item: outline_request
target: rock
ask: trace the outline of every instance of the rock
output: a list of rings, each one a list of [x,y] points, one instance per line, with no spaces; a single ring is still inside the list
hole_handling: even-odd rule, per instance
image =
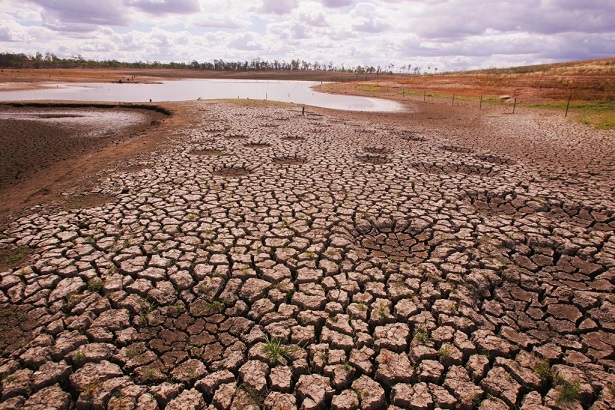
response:
[[[180,383],[173,384],[166,382],[161,384],[150,388],[150,392],[155,398],[159,405],[163,408],[173,399],[178,396],[181,391],[183,387]]]
[[[261,361],[255,360],[250,360],[243,365],[239,370],[239,374],[241,382],[255,390],[259,394],[264,394],[267,387],[267,377],[269,370],[269,366]]]
[[[411,381],[413,374],[413,367],[408,356],[404,353],[399,354],[385,349],[383,349],[377,357],[376,360],[378,366],[376,370],[375,379],[383,383],[391,386],[397,383],[407,383]]]
[[[230,371],[226,370],[222,370],[210,374],[199,380],[195,384],[195,388],[201,392],[207,395],[212,396],[220,385],[230,383],[235,381],[235,376]]]
[[[554,317],[561,320],[567,320],[575,324],[583,315],[576,306],[572,305],[562,304],[550,304],[547,309],[548,313],[549,313]]]
[[[419,365],[417,371],[418,378],[420,381],[433,383],[438,384],[444,372],[444,367],[439,361],[433,360],[423,360]]]
[[[78,295],[87,288],[86,283],[79,277],[69,277],[61,280],[56,286],[49,296],[49,302],[50,304],[60,300],[66,299],[70,295]]]
[[[355,391],[351,390],[343,390],[340,394],[333,397],[331,404],[331,410],[354,410],[359,408],[359,399]]]
[[[59,385],[55,384],[55,385],[44,388],[31,395],[23,405],[23,408],[31,410],[63,410],[70,407],[71,399],[70,394],[62,390]]]
[[[443,408],[454,408],[457,404],[457,399],[450,394],[446,389],[438,385],[433,384],[429,383],[428,386],[432,395],[433,401],[434,399],[435,406]]]
[[[2,381],[2,399],[5,399],[18,396],[28,396],[32,390],[32,380],[33,372],[28,369],[20,369],[11,374],[6,376]]]
[[[385,349],[400,353],[404,352],[407,348],[410,331],[408,325],[404,323],[394,323],[383,326],[376,326],[374,333],[374,345],[376,350]]]
[[[292,371],[290,367],[286,366],[278,366],[271,369],[269,375],[269,385],[271,390],[281,392],[290,392],[292,387]]]
[[[522,401],[521,410],[547,410],[547,407],[543,406],[543,402],[542,397],[537,391],[533,391],[528,393]]]
[[[255,278],[248,278],[240,289],[239,296],[248,303],[251,304],[258,300],[263,298],[268,290],[272,285],[271,283],[264,280],[259,279]]]
[[[313,375],[301,375],[296,385],[296,391],[298,396],[302,401],[302,409],[319,409],[324,408],[326,402],[331,399],[334,392],[330,385],[329,379],[323,376],[311,374]]]
[[[373,350],[367,347],[363,347],[361,350],[353,349],[350,354],[349,361],[350,364],[361,372],[365,374],[371,374],[373,367],[371,359],[375,354]]]
[[[21,396],[16,396],[7,399],[1,402],[0,403],[0,410],[20,410],[23,408],[24,404],[25,398]]]
[[[186,390],[181,393],[175,398],[171,400],[168,404],[165,409],[168,410],[201,410],[205,409],[205,402],[201,393],[194,389]]]
[[[511,407],[503,401],[497,398],[493,397],[492,397],[485,400],[480,403],[480,409],[483,410],[509,410]]]
[[[212,404],[218,409],[222,409],[226,410],[230,409],[237,387],[235,383],[229,383],[227,384],[222,384],[216,391],[212,400]]]
[[[71,387],[77,391],[82,392],[102,383],[103,381],[124,376],[119,366],[106,360],[104,360],[99,363],[87,363],[69,377]]]
[[[290,410],[297,409],[296,399],[294,395],[281,393],[279,392],[273,391],[268,394],[263,403],[263,408],[266,410]]]
[[[391,392],[391,402],[399,407],[418,410],[429,410],[433,408],[433,399],[427,384],[422,382],[412,385],[400,383],[394,386]]]
[[[188,384],[193,382],[203,377],[207,374],[207,370],[204,364],[199,360],[193,359],[189,359],[182,363],[174,369],[171,373],[173,380],[179,382]]]
[[[497,366],[489,371],[486,378],[482,380],[481,385],[487,392],[495,396],[499,397],[512,407],[516,405],[517,399],[521,389],[521,387],[510,375],[504,368]]]
[[[59,383],[63,384],[68,378],[72,371],[71,367],[62,361],[58,363],[51,362],[47,362],[38,368],[38,370],[33,373],[32,384],[33,392]]]
[[[80,346],[88,343],[88,338],[77,331],[67,332],[65,331],[60,334],[56,340],[54,347],[52,348],[51,355],[54,360],[57,361],[64,359],[69,353],[75,350]]]
[[[459,407],[464,410],[473,408],[475,402],[483,396],[483,390],[478,386],[471,382],[468,373],[463,367],[457,366],[452,366],[449,370],[444,381],[444,385],[459,401]]]
[[[356,393],[360,401],[361,410],[375,410],[384,408],[385,404],[385,393],[383,388],[376,382],[367,376],[363,375],[352,383],[352,388]]]

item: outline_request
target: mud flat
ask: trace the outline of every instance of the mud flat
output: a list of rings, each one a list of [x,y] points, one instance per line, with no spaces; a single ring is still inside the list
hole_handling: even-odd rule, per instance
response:
[[[615,174],[613,134],[534,112],[512,116],[495,111],[469,113],[460,109],[419,103],[417,112],[401,114],[365,114],[310,110],[279,104],[198,101],[175,105],[184,118],[154,131],[166,135],[165,144],[98,175],[90,194],[110,199],[96,206],[49,208],[43,204],[3,226],[0,250],[3,266],[0,283],[1,408],[276,409],[590,408],[606,409],[615,407],[615,298]]]

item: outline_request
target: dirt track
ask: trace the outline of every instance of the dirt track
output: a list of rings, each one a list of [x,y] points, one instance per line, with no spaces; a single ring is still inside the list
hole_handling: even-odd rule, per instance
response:
[[[612,297],[615,283],[615,153],[609,131],[597,131],[543,112],[508,114],[504,108],[487,111],[420,103],[417,113],[379,115],[311,110],[304,117],[296,107],[257,103],[218,103],[201,101],[177,105],[184,121],[155,131],[168,135],[165,146],[101,174],[94,193],[111,199],[100,206],[61,211],[43,208],[8,225],[0,242],[5,260],[12,256],[13,267],[0,274],[0,318],[2,326],[2,406],[41,408],[191,408],[343,409],[418,408],[613,408],[615,404],[615,301]]]

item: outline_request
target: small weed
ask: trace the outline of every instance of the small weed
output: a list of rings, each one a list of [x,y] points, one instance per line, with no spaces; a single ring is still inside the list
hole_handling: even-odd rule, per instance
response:
[[[414,333],[413,339],[414,338],[418,342],[422,344],[425,344],[429,342],[430,338],[429,333],[427,330],[423,329],[417,329]]]
[[[77,301],[81,299],[81,295],[79,295],[75,293],[71,293],[65,296],[65,301],[70,304]]]
[[[226,305],[224,301],[222,301],[216,300],[218,301],[213,301],[208,303],[205,307],[207,311],[212,312],[219,312],[225,309]]]
[[[310,259],[314,259],[317,256],[315,252],[310,251],[306,251],[304,254],[306,258]]]
[[[608,391],[611,395],[611,396],[615,397],[615,385],[613,384],[612,384],[607,387]]]
[[[140,313],[140,322],[141,326],[148,326],[149,324],[149,315],[155,310],[157,306],[155,302],[151,301],[151,302],[144,299],[143,298],[142,305],[142,309]]]
[[[152,368],[147,368],[144,373],[144,377],[146,380],[150,380],[155,378],[156,376],[156,369]]]
[[[361,302],[362,303],[358,303],[357,308],[358,310],[363,312],[367,311],[367,306],[366,304]]]
[[[567,381],[562,381],[559,387],[556,399],[556,404],[560,405],[564,405],[579,400],[580,396],[580,382],[571,383]]]
[[[8,375],[3,378],[3,382],[6,383],[11,383],[17,380],[17,376],[13,375],[15,374],[12,374]]]
[[[540,376],[543,381],[547,381],[548,382],[552,380],[553,374],[550,363],[547,359],[543,359],[539,361],[534,365],[534,371]]]
[[[285,357],[293,353],[296,349],[296,347],[291,345],[285,345],[281,339],[275,337],[271,338],[267,337],[266,343],[263,348],[264,352],[275,365],[285,364],[286,362]]]
[[[333,323],[337,323],[338,322],[338,318],[337,315],[330,315],[329,317],[329,321]]]
[[[443,345],[439,350],[438,352],[441,357],[447,358],[451,356],[452,352],[452,350],[450,346],[448,345]]]
[[[87,287],[88,285],[88,290],[93,293],[100,293],[104,285],[104,283],[101,279],[97,278],[96,278],[89,281],[88,282]]]
[[[454,302],[450,302],[446,305],[446,309],[450,312],[449,313],[455,314],[458,312],[458,308],[456,303]]]
[[[383,318],[387,318],[389,315],[388,307],[386,303],[382,302],[380,302],[378,306],[378,314]]]
[[[132,358],[137,356],[141,354],[145,351],[144,345],[141,343],[137,343],[139,344],[134,344],[127,348],[126,353],[127,358]]]
[[[239,388],[244,391],[247,395],[251,403],[259,408],[261,408],[264,402],[267,392],[263,393],[259,393],[256,389],[244,383]]]
[[[95,392],[95,391],[101,387],[101,382],[99,381],[94,381],[83,386],[82,390],[81,391],[82,394],[87,397],[91,397]]]
[[[72,360],[75,365],[79,365],[83,363],[85,359],[85,355],[82,351],[78,351],[73,355]]]
[[[344,362],[342,366],[343,370],[347,372],[350,372],[352,370],[352,366],[347,362]]]

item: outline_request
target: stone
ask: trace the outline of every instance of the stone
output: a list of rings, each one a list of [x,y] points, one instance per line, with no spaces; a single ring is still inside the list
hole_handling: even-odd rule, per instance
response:
[[[295,395],[287,394],[275,391],[273,391],[268,394],[263,403],[263,408],[266,410],[290,410],[297,409],[297,405]]]
[[[353,390],[343,390],[340,394],[333,397],[331,404],[331,410],[354,410],[359,408],[359,398],[357,397],[357,393]]]
[[[63,410],[70,407],[71,399],[70,394],[62,390],[58,384],[54,384],[54,385],[46,387],[29,396],[22,407],[31,410]]]
[[[239,370],[239,374],[241,382],[253,389],[259,394],[264,394],[267,388],[267,376],[269,372],[269,367],[267,364],[257,360],[248,360]]]
[[[205,409],[205,403],[202,394],[194,389],[186,390],[181,393],[175,398],[171,400],[165,408],[167,410],[201,410]]]
[[[230,371],[226,370],[221,370],[207,375],[195,383],[194,387],[201,392],[209,396],[213,395],[218,387],[223,384],[227,384],[235,381],[235,376]]]
[[[520,393],[521,387],[503,367],[496,366],[490,370],[485,379],[482,380],[481,385],[487,392],[502,399],[507,404],[512,407],[516,405],[517,399]]]
[[[374,410],[383,408],[386,401],[384,389],[376,382],[367,376],[363,375],[354,381],[351,386],[359,398],[360,402],[360,408],[363,410]]]
[[[375,379],[388,385],[393,385],[397,383],[407,383],[411,381],[413,374],[413,367],[411,362],[407,355],[404,353],[399,354],[385,349],[384,348],[376,358],[377,366],[375,377]]]
[[[302,402],[301,408],[305,409],[316,409],[323,408],[325,404],[333,395],[334,391],[330,385],[329,379],[323,376],[313,374],[311,375],[301,375],[296,385],[296,390],[298,397]]]

